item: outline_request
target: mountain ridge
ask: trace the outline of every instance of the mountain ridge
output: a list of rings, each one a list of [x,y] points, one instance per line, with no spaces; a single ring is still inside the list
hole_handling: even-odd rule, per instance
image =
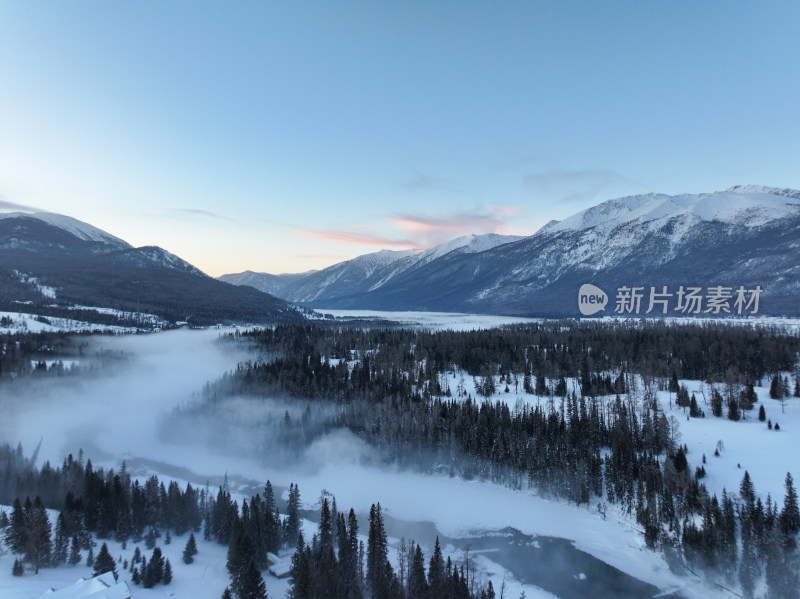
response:
[[[135,248],[121,239],[71,217],[49,213],[0,213],[0,310],[26,311],[43,315],[69,317],[76,306],[97,306],[97,310],[83,309],[84,318],[93,316],[105,325],[111,322],[107,308],[123,313],[145,313],[157,315],[166,321],[205,325],[223,322],[273,322],[277,320],[299,320],[302,314],[286,301],[247,287],[236,287],[212,278],[184,260],[160,247],[150,246]]]
[[[651,193],[609,200],[542,227],[535,234],[474,253],[449,252],[426,262],[415,257],[401,256],[381,271],[386,276],[347,280],[341,272],[364,256],[322,270],[313,278],[302,278],[278,291],[278,295],[309,307],[325,309],[416,310],[473,312],[533,316],[578,316],[577,292],[582,283],[593,283],[610,292],[628,284],[648,287],[689,285],[707,287],[711,285],[761,287],[765,290],[761,309],[776,314],[800,315],[795,298],[800,291],[800,190],[740,184],[718,192],[672,195]],[[404,261],[418,260],[409,267]],[[325,272],[332,281],[322,280]]]

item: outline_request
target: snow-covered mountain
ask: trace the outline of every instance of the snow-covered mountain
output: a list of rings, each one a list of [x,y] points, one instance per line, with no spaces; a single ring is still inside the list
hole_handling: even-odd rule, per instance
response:
[[[218,277],[218,280],[234,285],[245,286],[249,286],[263,292],[273,295],[280,296],[280,292],[285,286],[313,273],[318,271],[309,271],[304,273],[290,274],[282,274],[274,275],[269,273],[255,272],[249,270],[239,273],[226,274]]]
[[[519,239],[521,237],[492,234],[463,236],[449,242],[426,249],[404,250],[399,251],[385,250],[360,256],[305,276],[287,285],[277,293],[278,296],[293,302],[312,304],[327,303],[359,294],[372,294],[390,283],[399,276],[408,277],[418,269],[448,255],[461,255],[476,254]]]
[[[0,251],[21,251],[32,253],[53,251],[82,254],[98,254],[116,250],[123,250],[133,248],[130,244],[89,224],[67,216],[50,213],[33,213],[12,212],[8,213],[0,213]]]
[[[13,212],[9,213],[0,213],[0,219],[18,219],[21,217],[26,217],[41,221],[64,231],[83,241],[96,242],[116,247],[122,249],[131,247],[128,243],[98,228],[68,216],[53,213],[41,212],[28,213],[18,212]]]
[[[378,252],[336,265],[285,287],[281,294],[286,298],[318,308],[454,311],[550,316],[578,316],[577,291],[583,283],[593,283],[610,294],[610,304],[602,314],[613,313],[616,290],[623,286],[656,287],[676,291],[681,287],[696,286],[706,290],[712,286],[762,288],[759,313],[800,315],[800,191],[757,186],[738,186],[717,192],[694,195],[649,194],[610,200],[561,220],[549,223],[530,237],[509,239],[498,236],[477,236],[409,254]],[[648,307],[645,298],[642,314]]]
[[[187,321],[204,324],[226,321],[273,321],[277,319],[300,319],[299,312],[284,301],[248,287],[238,287],[215,280],[184,260],[159,247],[149,246],[137,248],[106,232],[70,217],[48,213],[0,213],[0,310],[20,311],[67,318],[74,306],[94,306],[85,317],[95,314],[107,319],[106,307],[117,311],[155,314],[168,321]]]

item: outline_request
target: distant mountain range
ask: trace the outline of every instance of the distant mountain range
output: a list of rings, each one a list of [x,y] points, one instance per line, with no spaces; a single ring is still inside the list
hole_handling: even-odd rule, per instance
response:
[[[305,307],[324,309],[420,310],[555,317],[622,313],[627,316],[662,315],[800,315],[800,191],[752,186],[737,186],[721,192],[675,196],[648,194],[611,200],[560,221],[551,222],[531,236],[468,235],[425,250],[382,251],[364,255],[315,272],[275,275],[247,271],[213,279],[182,259],[156,246],[136,248],[107,232],[67,216],[45,213],[0,213],[0,310],[77,318],[106,324],[135,317],[131,313],[150,313],[170,322],[186,321],[198,324],[300,320]],[[589,312],[583,311],[579,295],[591,303]]]
[[[20,311],[52,316],[79,317],[94,322],[113,323],[122,319],[135,320],[135,313],[154,314],[169,322],[183,321],[203,325],[225,322],[263,322],[279,320],[299,320],[302,316],[288,302],[248,287],[234,286],[215,280],[180,258],[158,247],[135,248],[124,241],[92,226],[67,216],[45,213],[17,213],[0,213],[0,311]]]
[[[608,305],[598,315],[609,315],[620,309],[626,315],[662,314],[665,309],[668,315],[697,314],[706,315],[753,314],[758,300],[757,314],[800,315],[800,191],[756,186],[738,186],[719,192],[695,195],[648,194],[611,200],[562,220],[550,223],[531,236],[521,238],[496,235],[469,236],[423,251],[383,251],[364,255],[309,274],[273,276],[250,272],[223,277],[229,282],[270,289],[276,296],[317,309],[350,309],[454,311],[553,317],[580,316],[578,291],[587,282],[604,291]],[[692,292],[698,303],[683,301]],[[639,298],[638,305],[625,299],[626,295]]]

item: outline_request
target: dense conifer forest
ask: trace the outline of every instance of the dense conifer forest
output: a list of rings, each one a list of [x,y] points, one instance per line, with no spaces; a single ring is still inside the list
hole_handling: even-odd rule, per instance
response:
[[[608,504],[619,505],[639,523],[647,545],[665,553],[675,569],[703,570],[722,583],[738,583],[746,596],[751,596],[757,580],[763,575],[773,597],[795,597],[799,594],[797,534],[800,529],[796,492],[791,474],[787,472],[784,501],[758,498],[746,471],[739,490],[731,489],[719,497],[705,490],[703,465],[691,470],[678,433],[678,421],[661,410],[654,393],[667,389],[689,417],[755,418],[753,386],[796,370],[800,339],[780,329],[701,324],[682,326],[660,324],[546,323],[541,325],[468,332],[428,331],[363,327],[283,326],[233,337],[255,345],[263,359],[245,363],[205,390],[206,406],[213,406],[233,395],[288,396],[309,401],[301,419],[286,417],[277,424],[285,441],[299,445],[343,426],[381,451],[384,460],[425,470],[444,469],[457,476],[486,479],[517,488],[532,487],[544,495],[605,509]],[[494,393],[512,390],[538,396],[536,404],[510,406]],[[681,378],[707,382],[708,396],[697,399],[678,383]],[[464,376],[473,378],[475,397],[464,390]],[[793,387],[785,380],[780,391],[788,395]]]

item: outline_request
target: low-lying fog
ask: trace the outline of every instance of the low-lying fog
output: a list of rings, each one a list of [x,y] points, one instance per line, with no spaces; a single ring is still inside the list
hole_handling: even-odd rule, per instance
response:
[[[205,382],[215,380],[250,356],[230,343],[215,343],[220,331],[176,331],[144,336],[92,337],[89,353],[107,350],[131,354],[123,363],[87,377],[65,377],[37,383],[15,397],[0,397],[3,419],[0,428],[1,441],[21,442],[28,454],[41,442],[39,463],[46,459],[57,464],[80,449],[97,465],[117,468],[126,459],[133,474],[157,473],[198,484],[217,484],[225,474],[243,492],[258,492],[268,478],[279,488],[298,482],[305,506],[311,508],[323,489],[335,494],[340,509],[352,507],[366,513],[371,503],[380,502],[388,516],[406,521],[433,522],[440,534],[453,537],[511,526],[527,534],[548,535],[576,540],[576,545],[625,572],[662,588],[679,583],[656,553],[642,550],[644,541],[623,518],[602,519],[594,509],[578,508],[487,483],[466,481],[441,475],[423,475],[370,465],[368,446],[348,432],[338,431],[317,440],[292,459],[270,439],[271,427],[263,425],[271,418],[301,417],[303,405],[286,401],[241,398],[226,402],[224,409],[209,417],[198,415],[176,417],[176,408],[186,408],[196,402]]]

